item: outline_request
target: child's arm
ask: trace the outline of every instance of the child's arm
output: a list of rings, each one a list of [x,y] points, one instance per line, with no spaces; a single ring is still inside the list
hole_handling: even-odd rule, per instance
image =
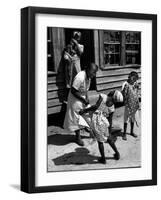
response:
[[[124,103],[126,103],[127,98],[128,94],[128,85],[125,83],[123,86],[122,90],[122,94],[124,99]]]
[[[83,52],[82,48],[81,48],[79,43],[78,42],[78,41],[73,38],[72,37],[72,42],[73,42],[76,48],[74,49],[76,50],[78,55],[80,56]]]
[[[136,80],[134,87],[136,88],[138,94],[139,88],[139,84]]]
[[[95,105],[93,105],[87,108],[80,110],[79,114],[81,114],[81,115],[90,111],[94,111],[97,110],[101,103],[103,99],[100,94],[99,97],[99,98]]]

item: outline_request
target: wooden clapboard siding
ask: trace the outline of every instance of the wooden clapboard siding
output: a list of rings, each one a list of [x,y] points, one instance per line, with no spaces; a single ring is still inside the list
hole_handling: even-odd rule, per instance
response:
[[[127,80],[128,76],[128,75],[131,71],[135,71],[138,72],[139,78],[138,82],[141,84],[141,70],[137,68],[138,69],[133,68],[133,66],[128,66],[124,67],[121,66],[107,70],[99,70],[96,77],[97,91],[100,92],[108,93],[110,90],[117,89],[121,89],[123,83]]]
[[[120,87],[122,87],[122,85],[125,81],[126,80],[121,80],[123,81],[113,82],[103,84],[97,85],[97,91],[99,91],[107,89],[112,89]],[[139,80],[138,82],[139,84],[141,80]]]
[[[52,99],[62,97],[62,98],[65,97],[65,93],[64,88],[63,90],[51,91],[48,92],[48,99]]]
[[[47,93],[48,101],[48,114],[52,114],[61,112],[62,111],[63,103],[66,97],[66,93],[65,86],[64,77],[60,70],[59,72],[55,73],[51,72],[48,72],[48,95]]]
[[[59,112],[61,111],[62,107],[61,105],[59,106],[57,106],[48,108],[48,114],[60,113]]]
[[[62,101],[61,103],[60,101],[57,97],[57,99],[52,99],[48,100],[48,107],[58,106],[62,105]]]
[[[97,79],[97,85],[108,83],[121,81],[124,80],[124,81],[127,80],[127,75],[122,75],[118,76],[104,77],[102,79],[102,77]],[[139,74],[139,79],[141,76],[141,74]]]
[[[65,85],[64,87],[64,83],[56,83],[52,84],[48,84],[48,91],[55,91],[64,89]]]
[[[64,78],[62,77],[51,76],[49,77],[48,78],[48,84],[57,83],[64,83]]]
[[[126,75],[124,74],[128,75],[130,72],[135,71],[138,73],[141,73],[141,71],[142,70],[128,67],[123,68],[122,66],[121,66],[117,67],[112,67],[112,69],[110,68],[106,70],[99,70],[97,73],[97,78],[101,77],[105,76],[103,77],[115,76],[122,75]]]

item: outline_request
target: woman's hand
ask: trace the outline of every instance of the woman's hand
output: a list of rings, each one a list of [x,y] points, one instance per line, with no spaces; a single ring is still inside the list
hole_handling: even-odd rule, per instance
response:
[[[80,115],[83,115],[84,114],[84,110],[82,108],[79,112]]]
[[[89,103],[89,99],[85,99],[84,104],[87,106]]]
[[[74,45],[78,45],[77,39],[76,41],[73,37],[71,40],[74,44]]]

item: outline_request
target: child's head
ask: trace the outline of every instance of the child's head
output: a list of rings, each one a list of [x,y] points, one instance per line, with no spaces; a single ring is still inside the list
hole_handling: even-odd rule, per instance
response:
[[[73,38],[79,42],[81,38],[81,32],[75,31],[73,33]]]
[[[138,73],[134,71],[130,72],[130,73],[128,77],[128,82],[131,84],[133,84],[138,80],[139,76],[138,78]]]
[[[117,90],[115,90],[111,91],[108,95],[108,96],[106,104],[107,106],[111,106],[116,103],[121,102],[123,102],[123,96],[121,92]]]

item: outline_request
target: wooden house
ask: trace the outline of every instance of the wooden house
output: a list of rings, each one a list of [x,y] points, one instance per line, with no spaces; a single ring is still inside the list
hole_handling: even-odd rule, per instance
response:
[[[92,80],[90,90],[92,91],[96,91],[99,93],[106,93],[111,90],[116,89],[121,89],[123,82],[127,80],[128,74],[132,71],[137,71],[139,75],[139,83],[141,83],[141,69],[140,71],[141,63],[141,33],[132,31],[131,32],[127,31],[100,30],[94,30],[80,29],[82,35],[81,42],[84,46],[84,52],[81,58],[81,65],[82,69],[91,62],[95,62],[99,67],[96,78]],[[62,61],[62,53],[65,46],[70,41],[72,34],[75,29],[66,28],[62,28],[48,27],[47,32],[47,44],[48,50],[47,54],[48,70],[48,115],[61,112],[63,109],[63,102],[66,95],[65,85],[64,78],[64,71]]]

